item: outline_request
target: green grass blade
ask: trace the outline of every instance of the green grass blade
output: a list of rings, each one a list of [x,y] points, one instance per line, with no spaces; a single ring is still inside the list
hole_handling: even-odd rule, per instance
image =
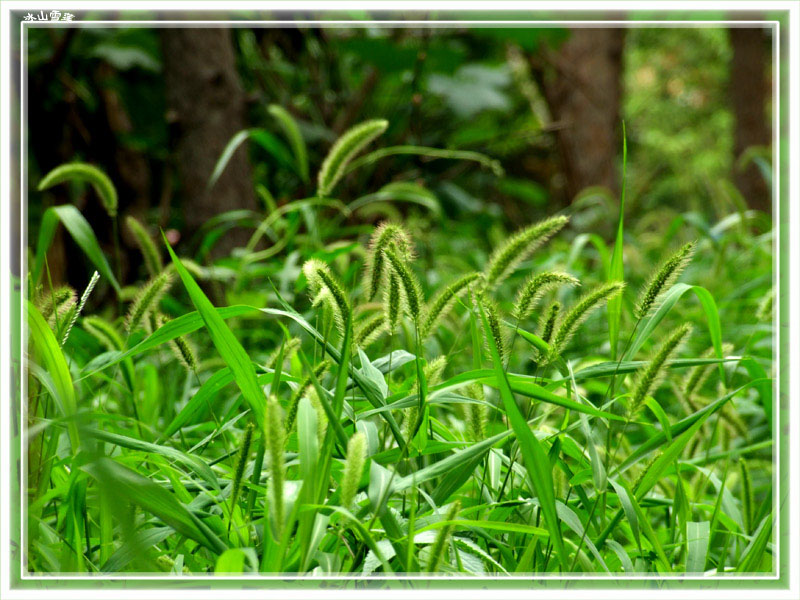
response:
[[[518,408],[506,376],[501,358],[482,307],[479,307],[482,321],[499,386],[500,394],[506,414],[516,435],[526,468],[533,486],[533,492],[539,499],[546,524],[561,565],[564,571],[569,570],[569,563],[566,556],[556,509],[554,488],[551,463],[541,445]]]
[[[51,378],[56,396],[55,400],[59,403],[64,415],[68,420],[68,432],[73,453],[77,452],[80,442],[77,424],[74,419],[77,411],[77,406],[72,378],[61,348],[49,326],[37,309],[30,301],[26,301],[26,308],[30,339],[37,350],[44,367]]]
[[[178,501],[175,496],[161,486],[113,460],[104,457],[80,467],[107,489],[110,495],[120,503],[131,502],[140,506],[160,519],[178,532],[198,542],[218,554],[222,553],[226,548],[220,539],[197,517]]]
[[[58,223],[62,223],[75,242],[83,251],[101,275],[108,280],[116,292],[120,293],[120,287],[90,225],[74,205],[62,205],[48,208],[43,215],[38,237],[32,279],[34,283],[39,282],[47,252],[53,240]]]
[[[623,251],[624,239],[624,219],[626,184],[627,158],[627,144],[624,121],[623,123],[623,162],[622,185],[616,237],[608,274],[608,282],[624,281]],[[621,320],[622,296],[619,295],[608,300],[607,305],[607,312],[609,328],[609,336],[612,360],[616,360],[620,325]]]
[[[704,521],[700,522],[687,522],[687,539],[688,551],[685,570],[688,573],[701,573],[705,571],[706,558],[708,553],[710,533],[709,521]]]
[[[275,104],[270,104],[267,110],[278,122],[285,134],[294,155],[295,163],[297,170],[303,181],[307,183],[309,180],[309,167],[306,146],[297,123],[294,118],[286,109],[279,105]]]
[[[233,373],[236,382],[253,413],[259,428],[263,428],[265,405],[266,400],[263,390],[258,384],[254,367],[249,357],[216,309],[177,257],[164,236],[166,245],[176,269],[184,284],[191,299],[202,319],[214,345],[221,356]]]

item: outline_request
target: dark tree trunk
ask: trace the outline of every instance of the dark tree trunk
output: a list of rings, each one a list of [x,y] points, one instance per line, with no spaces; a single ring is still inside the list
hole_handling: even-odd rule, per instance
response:
[[[766,103],[769,96],[769,82],[766,77],[765,68],[768,55],[764,30],[760,28],[731,28],[729,32],[731,45],[733,50],[730,74],[730,97],[735,119],[734,150],[737,162],[746,149],[753,146],[769,146],[771,142],[771,129],[766,113]],[[765,212],[771,212],[771,199],[767,185],[753,162],[744,169],[734,168],[734,180],[737,187],[750,207]]]
[[[183,236],[190,235],[209,219],[217,214],[234,209],[255,209],[256,205],[249,163],[244,145],[234,154],[220,178],[211,190],[207,190],[207,182],[222,151],[233,135],[245,128],[246,98],[237,74],[230,30],[222,28],[190,29],[181,28],[162,29],[162,36],[168,116],[175,126],[174,146],[176,154],[180,192],[187,230]],[[218,256],[247,241],[247,232],[234,230],[223,237],[215,248]]]
[[[541,86],[552,116],[565,177],[564,191],[569,202],[584,188],[591,186],[604,186],[615,192],[619,190],[614,160],[620,148],[620,102],[624,30],[619,28],[581,28],[570,31],[570,37],[555,51],[545,51],[541,57],[532,57],[532,66]]]

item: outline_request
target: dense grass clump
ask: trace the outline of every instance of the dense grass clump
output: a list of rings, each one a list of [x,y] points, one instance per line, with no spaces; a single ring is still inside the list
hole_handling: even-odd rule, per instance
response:
[[[480,226],[459,222],[465,240],[444,232],[430,205],[436,196],[411,181],[393,181],[418,201],[400,211],[384,194],[372,213],[345,210],[328,196],[388,153],[353,160],[388,127],[384,120],[357,125],[333,146],[318,175],[318,197],[275,205],[254,228],[273,240],[269,250],[241,249],[215,263],[178,255],[167,243],[152,241],[146,223],[125,219],[143,255],[145,279],[117,289],[97,256],[101,278],[89,304],[71,288],[45,282],[44,267],[30,274],[29,329],[26,568],[35,573],[279,573],[309,576],[413,573],[479,575],[602,573],[606,574],[767,573],[773,569],[771,338],[773,299],[769,279],[746,271],[770,241],[729,228],[704,239],[702,232],[671,230],[685,244],[666,254],[663,241],[633,229],[625,235],[623,278],[609,267],[611,240],[588,236],[564,215],[552,216],[489,243]],[[272,109],[298,158],[309,155],[288,111]],[[59,170],[46,184],[87,177],[110,197],[103,178],[89,170]],[[358,208],[371,205],[371,196],[351,201]]]

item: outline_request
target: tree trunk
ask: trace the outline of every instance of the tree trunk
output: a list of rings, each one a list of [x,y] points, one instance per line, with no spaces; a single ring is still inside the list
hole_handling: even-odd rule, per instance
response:
[[[569,38],[555,51],[545,50],[541,57],[532,57],[532,65],[541,86],[552,116],[565,177],[564,190],[569,202],[579,191],[590,186],[603,186],[617,193],[618,189],[615,158],[620,148],[620,101],[624,28],[578,28],[571,30]]]
[[[191,29],[187,28],[168,28],[162,30],[161,37],[163,49],[168,119],[174,123],[174,147],[176,152],[178,177],[186,227],[185,236],[191,235],[204,223],[217,214],[236,209],[255,209],[256,205],[250,168],[244,144],[232,157],[212,190],[207,190],[207,182],[224,147],[237,132],[245,128],[246,98],[237,74],[230,30],[222,28]],[[247,231],[234,230],[223,236],[215,248],[215,255],[220,256],[247,242]]]
[[[741,28],[729,29],[732,54],[730,77],[730,97],[735,119],[734,147],[735,159],[738,160],[746,149],[753,146],[769,146],[771,142],[771,128],[766,113],[766,103],[769,96],[769,84],[765,71],[765,63],[767,58],[766,37],[762,28]],[[771,200],[768,187],[755,165],[751,161],[745,169],[734,168],[734,180],[737,187],[750,207],[767,213],[771,212]]]

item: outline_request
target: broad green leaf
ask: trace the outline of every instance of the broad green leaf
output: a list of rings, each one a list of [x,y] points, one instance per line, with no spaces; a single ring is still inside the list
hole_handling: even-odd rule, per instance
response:
[[[166,245],[176,269],[184,284],[191,299],[203,321],[215,347],[233,373],[236,382],[253,413],[259,428],[263,428],[263,424],[266,399],[263,390],[258,384],[253,364],[244,349],[228,327],[216,309],[179,260],[164,236]]]
[[[706,560],[709,544],[710,530],[709,521],[704,521],[700,522],[687,522],[687,540],[688,552],[685,569],[687,573],[701,573],[705,571]]]
[[[72,378],[61,348],[49,326],[37,309],[30,301],[26,301],[26,310],[30,339],[36,349],[46,371],[51,378],[56,395],[55,399],[63,412],[64,417],[68,419],[67,427],[71,445],[73,452],[77,452],[80,442],[77,424],[74,419],[77,412],[77,406]]]
[[[47,252],[53,240],[58,223],[62,223],[75,242],[83,251],[101,275],[108,280],[117,293],[121,291],[120,287],[90,225],[74,205],[61,205],[48,208],[43,215],[40,226],[32,277],[33,282],[37,283],[41,276]]]
[[[102,457],[93,462],[80,467],[107,489],[112,498],[121,503],[131,502],[140,506],[160,519],[179,533],[188,537],[207,547],[216,554],[222,553],[226,548],[219,538],[200,520],[163,487],[109,458]]]

